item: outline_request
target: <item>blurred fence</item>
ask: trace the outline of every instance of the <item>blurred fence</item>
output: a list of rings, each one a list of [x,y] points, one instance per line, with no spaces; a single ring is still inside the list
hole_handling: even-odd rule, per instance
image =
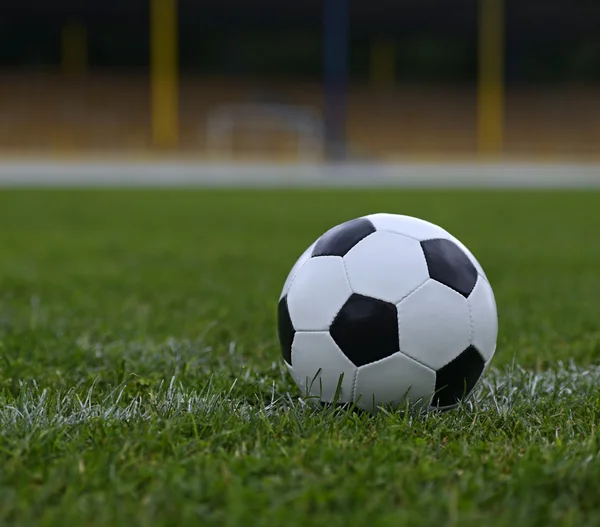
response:
[[[218,160],[272,160],[321,159],[324,151],[324,88],[321,76],[265,75],[241,74],[229,76],[199,71],[177,72],[178,58],[190,52],[180,48],[175,0],[149,0],[148,69],[87,67],[85,25],[63,24],[60,66],[40,68],[14,62],[0,69],[0,153],[69,155],[74,154],[130,153],[141,154],[159,152]],[[470,3],[458,2],[456,10],[472,14],[474,50],[479,49],[477,75],[471,82],[423,81],[403,77],[397,58],[398,46],[372,45],[366,76],[350,76],[347,91],[347,150],[352,158],[373,161],[390,161],[409,158],[467,158],[485,154],[510,158],[595,159],[600,152],[600,91],[592,79],[584,82],[505,82],[505,29],[503,0],[474,0]],[[222,121],[217,131],[214,116],[233,106],[252,110],[239,117],[229,111],[224,141]],[[390,41],[390,27],[382,33]],[[600,47],[591,50],[600,57]]]
[[[79,81],[65,79],[59,75],[14,75],[2,74],[0,78],[4,95],[0,113],[0,148],[6,152],[56,153],[152,151],[153,147],[149,112],[150,94],[147,77],[140,75],[91,75]],[[350,86],[348,128],[349,150],[356,158],[391,160],[409,156],[472,156],[477,154],[476,91],[467,87],[433,87],[404,85],[378,92],[367,86]],[[506,108],[504,154],[508,156],[551,157],[594,157],[600,147],[600,97],[594,88],[518,87],[506,92]],[[182,79],[180,86],[180,134],[177,152],[215,159],[229,158],[232,152],[240,159],[269,158],[287,160],[297,158],[302,135],[282,125],[270,130],[235,130],[232,148],[210,147],[207,137],[211,112],[225,105],[262,103],[263,99],[252,96],[260,91],[258,83],[192,77]],[[273,81],[264,83],[277,98],[291,106],[322,108],[322,88],[317,82]],[[320,155],[317,142],[315,155]]]

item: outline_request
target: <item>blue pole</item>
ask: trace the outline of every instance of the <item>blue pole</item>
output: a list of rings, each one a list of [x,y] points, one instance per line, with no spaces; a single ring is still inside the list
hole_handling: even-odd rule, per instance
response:
[[[336,161],[342,160],[346,157],[347,99],[348,66],[349,16],[349,0],[324,0],[324,86],[325,90],[324,107],[325,134],[327,153],[329,160]]]

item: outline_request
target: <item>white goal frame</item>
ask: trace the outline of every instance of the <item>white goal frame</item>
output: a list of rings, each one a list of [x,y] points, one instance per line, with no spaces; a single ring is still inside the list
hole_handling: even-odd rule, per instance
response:
[[[230,104],[216,106],[208,114],[205,125],[206,139],[206,150],[209,156],[218,153],[232,158],[234,154],[233,139],[234,133],[239,130],[249,133],[255,147],[268,149],[268,141],[261,143],[261,134],[271,133],[283,130],[296,134],[297,138],[297,152],[299,161],[314,161],[322,158],[324,151],[324,124],[321,115],[313,107],[279,104]]]

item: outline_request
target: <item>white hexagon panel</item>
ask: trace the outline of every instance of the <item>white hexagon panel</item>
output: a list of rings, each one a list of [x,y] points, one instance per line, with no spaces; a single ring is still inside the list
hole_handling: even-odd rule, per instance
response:
[[[417,218],[403,215],[384,213],[378,213],[364,217],[370,220],[378,231],[388,231],[406,235],[420,241],[436,239],[444,239],[451,240],[462,249],[471,261],[479,274],[485,277],[485,273],[482,267],[478,261],[468,248],[459,240],[443,228],[430,222]]]
[[[379,361],[359,367],[354,388],[354,400],[360,408],[370,412],[375,412],[378,406],[390,404],[396,406],[408,402],[411,407],[419,408],[428,406],[434,394],[436,380],[436,376],[434,371],[400,352],[398,352]]]
[[[293,327],[297,331],[326,331],[343,305],[352,293],[342,258],[337,256],[322,256],[315,258],[310,258],[299,270],[289,289],[287,296],[287,306]]]
[[[403,215],[383,213],[379,213],[366,216],[373,224],[378,231],[387,231],[405,235],[419,241],[436,238],[446,238],[450,236],[448,232],[437,225],[418,218]]]
[[[412,238],[391,232],[378,231],[363,239],[350,250],[344,257],[344,261],[351,288],[355,293],[393,303],[398,303],[425,282],[429,276],[425,256],[419,242]]]
[[[460,294],[448,287],[433,280],[429,280],[422,287],[398,304],[398,315],[400,351],[417,361],[436,371],[449,363],[458,356],[470,345],[471,335],[471,327],[469,309],[466,299]]]
[[[495,352],[498,332],[498,318],[496,304],[493,292],[489,282],[480,276],[475,287],[468,299],[468,303],[470,311],[472,324],[472,334],[471,343],[479,351],[486,362],[490,361]]]
[[[297,332],[294,337],[291,356],[292,365],[288,367],[296,383],[299,387],[303,395],[309,395],[320,398],[323,402],[332,402],[339,386],[340,390],[337,394],[340,402],[351,401],[354,381],[357,368],[340,350],[331,336],[328,332]]]
[[[288,275],[285,281],[279,299],[283,298],[288,292],[290,287],[298,272],[301,268],[310,258],[316,242],[315,242],[300,256],[293,266]]]

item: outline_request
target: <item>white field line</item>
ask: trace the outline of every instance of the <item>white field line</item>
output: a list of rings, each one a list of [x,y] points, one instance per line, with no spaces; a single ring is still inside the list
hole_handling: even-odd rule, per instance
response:
[[[209,384],[201,391],[189,389],[173,378],[168,383],[164,382],[153,392],[145,396],[137,396],[125,404],[122,399],[126,388],[126,382],[99,402],[94,395],[94,385],[83,395],[74,388],[61,394],[52,394],[46,389],[39,389],[35,383],[24,384],[20,396],[15,400],[0,400],[0,436],[14,429],[46,428],[80,424],[99,419],[109,423],[144,421],[161,417],[166,418],[189,414],[209,416],[219,411],[224,406],[238,418],[248,420],[273,417],[286,409],[293,408],[302,409],[306,404],[297,398],[297,394],[277,394],[274,389],[269,401],[261,401],[257,398],[253,403],[236,399],[232,394],[232,390],[218,392]],[[475,395],[467,405],[470,410],[484,411],[499,414],[506,414],[516,407],[535,406],[536,401],[550,396],[555,404],[570,402],[600,389],[600,365],[582,369],[575,365],[558,363],[555,369],[535,373],[514,366],[503,370],[491,369],[479,386]]]
[[[434,187],[523,188],[589,188],[600,187],[600,164],[531,163],[519,162],[487,163],[468,162],[444,163],[349,163],[341,165],[315,164],[280,164],[258,163],[230,164],[180,160],[130,161],[126,160],[60,161],[49,159],[0,161],[0,188],[33,187],[250,187],[364,187],[389,186],[423,188]]]

